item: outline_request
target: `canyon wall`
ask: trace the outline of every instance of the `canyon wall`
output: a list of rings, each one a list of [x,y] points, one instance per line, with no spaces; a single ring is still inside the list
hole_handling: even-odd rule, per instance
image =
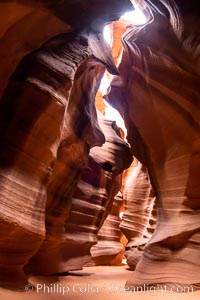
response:
[[[92,259],[95,265],[121,265],[124,255],[125,250],[124,246],[121,241],[122,236],[122,232],[119,227],[121,220],[119,215],[121,209],[123,205],[123,200],[121,192],[118,192],[114,199],[111,210],[98,233],[97,237],[98,241],[97,244],[92,247],[91,250]]]
[[[130,267],[135,270],[126,285],[132,289],[139,285],[146,284],[150,287],[158,284],[200,287],[199,264],[200,230],[199,222],[200,198],[199,180],[200,174],[200,123],[199,32],[198,3],[182,0],[156,0],[135,1],[146,5],[148,24],[137,26],[119,22],[113,23],[113,49],[105,42],[102,33],[104,25],[118,19],[124,12],[133,9],[129,0],[97,0],[55,1],[9,0],[0,2],[0,97],[0,225],[0,282],[3,287],[24,290],[29,274],[46,275],[65,272],[80,268],[93,257],[97,264],[115,264],[120,261],[124,250],[120,243],[121,231],[127,236],[126,254]],[[116,124],[96,115],[95,98],[105,69],[114,75],[109,93],[105,97],[121,114],[126,123],[128,144],[121,139]],[[125,211],[121,225],[118,215],[122,199],[115,195],[121,190],[125,205]],[[131,164],[133,156],[137,158],[125,176],[122,185],[122,173]],[[103,249],[101,242],[106,240],[108,247]],[[123,31],[122,45],[118,40]],[[153,196],[157,201],[153,207]],[[113,244],[118,250],[113,252]],[[120,61],[118,69],[115,64]]]
[[[0,279],[2,286],[24,288],[27,278],[23,269],[26,264],[25,272],[32,272],[34,268],[40,269],[40,265],[36,266],[28,262],[44,244],[45,237],[49,235],[51,230],[61,232],[64,227],[63,223],[68,216],[72,194],[76,186],[81,173],[87,162],[90,147],[104,144],[105,140],[97,121],[93,98],[96,93],[103,72],[105,67],[114,74],[118,74],[109,47],[103,40],[102,29],[105,22],[119,17],[121,10],[125,10],[131,6],[130,2],[108,1],[103,6],[101,1],[89,1],[78,1],[74,2],[62,1],[57,2],[51,1],[19,1],[14,1],[1,2],[1,42],[0,51],[1,57],[0,114],[1,118],[0,191],[1,236],[0,243],[1,252],[0,257]],[[81,68],[81,64],[89,57],[93,57],[93,61]],[[96,23],[97,16],[102,20]],[[85,81],[83,73],[88,77]]]
[[[195,9],[185,1],[178,1],[179,7],[176,7],[176,1],[165,2],[147,1],[154,19],[148,25],[140,26],[130,26],[128,30],[123,37],[124,52],[119,69],[121,76],[113,79],[111,91],[109,95],[110,102],[119,109],[124,117],[133,154],[148,168],[151,180],[156,197],[156,203],[158,212],[157,223],[154,234],[148,243],[132,277],[127,281],[127,286],[134,289],[136,285],[146,284],[153,285],[166,283],[169,288],[174,283],[182,286],[190,284],[195,288],[199,288],[199,247],[200,243],[199,210],[199,203],[200,190],[198,186],[200,153],[200,106],[199,88],[200,84],[199,71],[199,55],[198,40],[194,40],[199,33],[199,22]]]
[[[126,172],[123,177],[123,182],[122,192],[124,203],[124,211],[120,228],[123,233],[126,237],[128,241],[126,245],[126,249],[125,256],[128,264],[130,268],[134,270],[136,266],[142,255],[144,247],[150,238],[153,232],[153,221],[152,216],[154,201],[153,192],[148,173],[147,168],[138,161],[135,158],[133,162]]]

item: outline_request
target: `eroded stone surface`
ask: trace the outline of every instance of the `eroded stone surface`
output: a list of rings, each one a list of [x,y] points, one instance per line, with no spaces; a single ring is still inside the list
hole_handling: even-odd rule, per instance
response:
[[[61,177],[69,172],[73,165],[78,165],[71,179],[70,193],[77,182],[80,171],[87,161],[89,148],[104,143],[104,138],[97,124],[93,96],[99,83],[98,79],[102,71],[97,67],[91,82],[92,90],[90,97],[80,93],[90,92],[88,84],[83,82],[83,87],[86,91],[80,88],[77,96],[78,91],[74,85],[74,76],[79,65],[90,55],[99,59],[88,68],[94,68],[101,62],[113,73],[118,74],[108,46],[103,42],[101,29],[103,25],[111,16],[114,11],[116,20],[120,10],[130,5],[129,0],[122,4],[107,2],[108,6],[100,5],[96,8],[85,1],[79,1],[74,4],[67,1],[56,3],[39,1],[35,2],[31,1],[23,2],[19,1],[9,1],[1,3],[1,14],[5,16],[1,18],[1,44],[0,48],[1,60],[1,77],[0,92],[2,97],[0,103],[1,129],[1,153],[0,158],[1,180],[1,222],[3,230],[1,237],[1,281],[3,285],[23,287],[26,280],[22,268],[35,253],[42,243],[45,237],[45,222],[48,224],[52,210],[51,202],[52,194],[56,195],[58,189],[58,199],[53,206],[60,205],[57,212],[62,210],[62,203],[58,202],[65,197],[65,187],[62,195],[58,187],[63,185],[54,182],[55,174]],[[78,30],[80,18],[77,23],[77,17],[85,8],[87,13],[82,14],[82,31]],[[94,25],[94,18],[103,16],[100,27]],[[75,154],[66,167],[66,155],[71,155],[71,151]],[[70,106],[69,96],[72,101],[82,98],[82,102],[75,102]],[[54,224],[59,223],[60,214]],[[71,128],[65,128],[66,121]],[[15,263],[12,254],[15,250]],[[75,95],[70,90],[74,87]],[[63,218],[66,209],[61,214]],[[88,13],[92,8],[93,14]],[[80,117],[79,123],[75,121]],[[48,212],[46,214],[46,203]]]
[[[65,235],[65,226],[69,217],[71,223],[75,217],[71,211],[73,195],[83,170],[87,166],[90,147],[99,146],[105,141],[98,124],[93,100],[105,66],[112,74],[118,74],[108,46],[103,40],[102,29],[105,22],[117,19],[124,10],[132,7],[129,1],[113,0],[44,1],[18,0],[14,2],[7,0],[0,3],[0,54],[1,58],[0,107],[1,136],[0,173],[0,210],[1,230],[0,279],[3,286],[23,288],[27,281],[23,268],[34,255],[32,260],[26,267],[26,272],[51,273],[49,259],[45,254],[57,255]],[[132,286],[146,284],[166,283],[169,288],[174,284],[199,286],[199,193],[200,130],[199,87],[199,27],[198,4],[187,0],[165,1],[152,1],[145,1],[152,12],[154,20],[146,26],[136,27],[130,26],[123,39],[124,52],[120,68],[121,77],[115,77],[109,98],[120,111],[126,122],[128,137],[133,154],[147,167],[157,200],[158,218],[155,232],[145,248],[139,245],[143,255],[127,285]],[[102,218],[97,221],[100,227],[106,218],[111,207],[113,196],[118,192],[121,182],[120,174],[128,164],[128,159],[124,166],[124,157],[128,155],[127,149],[123,154],[120,150],[124,144],[118,141],[114,153],[94,150],[90,157],[103,167],[108,197]],[[116,63],[121,49],[115,38],[119,32],[115,33],[113,51]],[[60,259],[63,255],[59,253],[56,264],[61,263],[61,271],[66,270],[66,260]],[[105,146],[110,150],[113,142],[112,137]],[[91,54],[94,59],[85,61]],[[118,164],[112,159],[117,156]],[[120,24],[120,32],[125,29]],[[64,257],[68,254],[64,250]],[[143,237],[147,235],[144,230]]]
[[[146,26],[130,28],[123,38],[125,50],[121,64],[119,68],[123,81],[119,86],[119,78],[113,81],[113,86],[110,96],[110,101],[121,109],[126,121],[128,132],[128,138],[135,156],[148,167],[157,199],[158,213],[157,225],[153,237],[145,248],[143,255],[127,285],[132,286],[143,283],[154,284],[176,282],[182,284],[193,284],[198,286],[199,282],[199,203],[199,189],[196,184],[199,173],[194,166],[199,164],[200,117],[199,100],[199,80],[198,55],[190,48],[191,42],[185,38],[195,29],[199,32],[196,26],[190,22],[190,13],[196,15],[195,11],[180,10],[185,28],[182,33],[174,8],[170,9],[170,21],[165,8],[160,2],[159,9],[167,14],[165,18],[159,11],[154,10],[154,21]],[[185,7],[179,0],[180,8]],[[122,106],[125,100],[126,105]]]
[[[155,225],[155,220],[152,220],[152,212],[154,200],[152,188],[149,177],[148,173],[147,168],[143,165],[135,158],[133,162],[122,178],[124,182],[122,191],[124,202],[124,211],[121,224],[120,225],[121,230],[128,240],[128,242],[126,245],[126,250],[125,254],[127,261],[127,263],[131,269],[135,269],[136,266],[142,255],[144,247],[150,238],[153,232],[152,226]]]
[[[91,252],[92,258],[96,266],[97,265],[121,265],[124,253],[124,245],[121,243],[122,233],[119,227],[121,220],[119,214],[123,204],[123,200],[121,192],[118,192],[114,199],[113,203],[112,208],[102,226],[97,236],[98,240],[97,244],[92,247]]]

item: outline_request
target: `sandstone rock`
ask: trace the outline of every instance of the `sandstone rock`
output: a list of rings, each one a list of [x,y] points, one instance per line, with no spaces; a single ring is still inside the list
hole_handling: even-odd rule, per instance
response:
[[[55,161],[52,175],[47,185],[47,199],[45,216],[46,230],[46,237],[37,253],[30,261],[26,268],[26,272],[32,272],[36,274],[49,274],[68,271],[65,268],[65,258],[67,254],[62,248],[65,243],[65,223],[69,216],[72,202],[72,197],[83,170],[86,167],[90,148],[94,145],[101,145],[104,141],[104,136],[99,127],[96,117],[96,111],[94,105],[94,99],[98,85],[98,76],[101,77],[101,73],[105,69],[101,66],[95,68],[96,64],[93,60],[89,60],[82,66],[78,69],[71,92],[65,115],[64,124],[62,132],[61,142],[58,149],[56,161]],[[50,261],[55,263],[49,263]]]
[[[2,95],[10,77],[21,60],[28,54],[37,49],[54,36],[64,33],[72,31],[72,27],[68,23],[63,20],[59,19],[59,17],[52,13],[50,9],[42,7],[42,0],[40,6],[37,0],[37,7],[33,7],[28,0],[26,2],[18,1],[12,2],[14,1],[9,0],[0,4],[0,54],[2,58],[0,65],[1,70],[0,93]]]
[[[132,164],[129,168],[125,173],[123,177],[124,182],[122,191],[124,202],[124,211],[121,224],[120,225],[121,230],[128,240],[128,242],[126,245],[126,250],[125,254],[127,261],[127,263],[131,269],[135,269],[135,267],[142,255],[143,249],[151,234],[148,233],[148,229],[151,213],[153,206],[153,200],[152,189],[149,177],[148,172],[145,166],[135,159]]]
[[[123,257],[124,251],[124,246],[121,242],[122,233],[119,227],[121,220],[119,216],[120,210],[123,204],[123,199],[120,191],[114,198],[112,208],[104,222],[99,232],[97,237],[99,242],[91,248],[91,252],[92,258],[96,266],[97,265],[121,265]]]
[[[89,249],[96,239],[96,233],[108,215],[114,198],[121,185],[121,174],[131,163],[129,149],[126,144],[111,133],[114,123],[106,121],[103,129],[108,137],[104,147],[99,147],[105,140],[98,124],[94,103],[94,98],[105,67],[113,74],[118,74],[109,47],[103,40],[102,29],[105,23],[118,19],[121,14],[132,7],[129,0],[61,0],[33,1],[9,0],[0,2],[0,67],[1,71],[0,92],[1,153],[0,158],[0,220],[1,226],[0,251],[0,282],[5,287],[24,289],[27,279],[24,271],[45,274],[64,271],[82,265],[89,254]],[[141,284],[176,286],[190,285],[199,289],[199,246],[200,242],[199,221],[200,117],[199,100],[199,5],[197,1],[179,0],[161,1],[145,0],[153,17],[149,25],[130,27],[123,39],[124,50],[120,70],[121,77],[115,77],[109,98],[120,111],[126,122],[132,153],[147,168],[156,197],[156,206],[158,210],[158,219],[153,237],[146,243],[155,224],[154,208],[147,227],[139,227],[141,238],[129,253],[129,263],[134,267],[134,258],[143,251],[143,255],[127,285],[131,288]],[[119,24],[113,24],[114,34],[113,54],[116,63],[121,52],[121,45],[116,38],[125,28]],[[107,197],[102,196],[100,214],[94,195],[99,192],[99,184],[103,189]],[[91,201],[88,192],[94,201],[96,217],[90,218]],[[130,216],[124,221],[136,220]],[[78,220],[77,215],[81,215],[81,225]],[[88,56],[94,58],[86,61]],[[78,250],[77,245],[84,246]]]
[[[135,156],[143,163],[147,165],[157,200],[158,216],[156,228],[153,236],[144,251],[143,255],[127,285],[131,287],[145,283],[150,285],[165,284],[169,287],[174,284],[199,286],[199,244],[200,240],[199,223],[199,189],[197,185],[198,172],[195,166],[199,165],[200,116],[199,101],[199,76],[197,47],[192,42],[192,38],[186,40],[194,27],[189,20],[189,11],[181,12],[185,26],[185,31],[181,32],[180,19],[175,6],[170,8],[170,12],[164,16],[167,9],[160,3],[160,11],[153,7],[154,21],[146,26],[134,27],[125,34],[123,41],[125,49],[123,58],[119,68],[122,75],[123,82],[117,89],[117,79],[114,83],[110,96],[111,101],[120,101],[115,105],[123,109],[122,103],[126,103],[122,112],[125,119],[128,131],[128,138]],[[163,9],[164,14],[160,14]]]
[[[1,65],[0,95],[2,95],[10,77],[21,60],[28,54],[42,46],[46,42],[57,35],[73,31],[91,27],[99,32],[107,21],[117,20],[123,11],[132,10],[132,5],[129,0],[122,1],[120,0],[111,0],[103,2],[99,0],[86,0],[70,1],[66,0],[57,2],[50,0],[45,1],[39,0],[35,1],[29,0],[24,1],[18,0],[14,1],[9,0],[0,2],[0,47]]]
[[[84,169],[81,175],[81,178],[73,195],[72,202],[72,206],[70,211],[69,218],[65,220],[65,231],[63,243],[58,248],[58,252],[63,254],[55,256],[59,260],[57,273],[64,272],[77,269],[81,269],[83,265],[91,261],[90,249],[97,241],[97,234],[104,221],[112,207],[113,200],[121,185],[121,177],[119,174],[122,170],[122,162],[123,164],[123,168],[127,168],[132,159],[128,145],[122,141],[111,127],[112,123],[111,121],[104,120],[102,116],[99,116],[99,124],[105,135],[105,144],[101,147],[95,147],[90,150],[90,154],[87,166]],[[123,155],[117,156],[118,151],[127,155]],[[101,162],[99,162],[99,152],[101,152]],[[111,169],[112,166],[114,173]]]
[[[2,235],[0,240],[2,252],[0,263],[1,269],[0,281],[5,286],[18,286],[24,288],[26,277],[22,269],[31,256],[35,254],[45,237],[45,219],[46,199],[48,195],[57,191],[54,181],[54,174],[58,175],[60,167],[64,171],[61,161],[65,160],[64,156],[78,144],[80,148],[70,163],[76,164],[75,158],[83,160],[87,157],[90,146],[104,142],[103,135],[98,128],[95,113],[93,116],[92,107],[87,101],[79,107],[79,117],[81,109],[86,108],[79,126],[81,132],[74,132],[79,128],[73,128],[73,138],[67,136],[67,142],[64,128],[66,119],[70,114],[68,107],[69,96],[75,73],[79,65],[89,56],[93,55],[103,62],[110,71],[116,74],[117,72],[108,46],[102,42],[102,34],[91,26],[93,16],[84,24],[82,32],[73,31],[77,26],[78,22],[71,22],[70,9],[61,11],[64,4],[66,9],[68,1],[56,3],[39,1],[35,2],[29,1],[24,6],[19,1],[14,4],[10,1],[1,4],[2,11],[10,17],[2,19],[0,52],[2,60],[0,92],[2,96],[0,101],[1,133],[0,178],[1,212]],[[74,187],[77,182],[77,173],[71,177]],[[101,23],[109,19],[112,12],[109,11]],[[119,4],[113,8],[115,11],[124,6]],[[21,241],[30,241],[25,247]],[[15,262],[10,254],[14,251],[15,255]],[[96,10],[97,15],[102,13],[102,10]],[[49,186],[52,187],[53,192],[49,191]],[[67,10],[68,18],[64,17]],[[58,156],[58,163],[54,162]],[[130,4],[127,0],[125,6]],[[78,166],[78,174],[81,168]],[[75,111],[74,116],[78,116]],[[46,189],[48,183],[48,193]],[[97,78],[99,73],[96,71]],[[110,10],[112,6],[110,2]]]

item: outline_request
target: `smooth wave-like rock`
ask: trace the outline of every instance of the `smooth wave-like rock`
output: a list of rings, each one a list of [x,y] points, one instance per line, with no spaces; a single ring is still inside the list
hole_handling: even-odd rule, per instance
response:
[[[199,286],[199,247],[200,243],[199,210],[199,202],[200,190],[197,183],[199,176],[200,130],[199,65],[199,57],[198,42],[195,43],[191,34],[193,30],[198,30],[194,33],[199,34],[198,22],[191,23],[190,15],[194,15],[194,21],[196,14],[195,9],[190,11],[190,4],[185,11],[185,6],[179,0],[180,10],[176,6],[176,1],[170,1],[174,6],[166,5],[164,0],[151,8],[155,19],[145,26],[133,27],[123,36],[123,43],[125,48],[121,64],[119,68],[123,82],[119,85],[119,78],[113,81],[112,90],[109,96],[114,105],[120,107],[124,116],[128,132],[128,140],[133,150],[134,155],[144,164],[148,167],[151,179],[156,196],[158,209],[157,224],[153,236],[144,250],[143,256],[137,265],[136,270],[126,284],[130,287],[143,284],[155,285],[163,283],[170,287],[172,283],[176,284]],[[185,27],[181,28],[181,21]]]
[[[59,167],[64,173],[64,168],[70,169],[77,164],[78,173],[80,172],[79,167],[88,156],[89,148],[93,145],[98,145],[104,142],[103,135],[97,125],[94,107],[87,102],[80,102],[80,108],[76,107],[77,101],[72,105],[73,117],[81,118],[79,128],[72,128],[72,137],[68,136],[69,127],[65,132],[65,122],[70,113],[68,106],[75,75],[77,68],[89,55],[98,58],[92,68],[102,63],[114,74],[118,73],[113,61],[108,45],[104,42],[101,30],[94,25],[93,18],[103,16],[101,25],[111,18],[112,12],[116,12],[115,18],[119,18],[119,10],[129,6],[129,1],[125,1],[126,3],[114,5],[110,3],[97,9],[89,5],[87,13],[92,9],[95,14],[82,15],[82,30],[78,29],[80,22],[77,18],[85,8],[85,0],[75,4],[64,1],[58,3],[38,1],[27,1],[26,5],[20,1],[9,1],[1,3],[1,15],[5,14],[1,19],[1,44],[0,48],[1,60],[1,78],[0,91],[2,96],[0,102],[1,131],[0,178],[0,203],[1,235],[0,244],[2,251],[0,257],[0,280],[2,285],[24,288],[27,279],[22,268],[36,252],[45,238],[46,206],[46,201],[51,193],[49,186],[51,181],[53,193],[57,193],[58,186],[52,182],[55,174],[59,175]],[[62,165],[66,158],[62,158],[71,151],[75,154],[69,166]],[[71,185],[77,185],[77,173],[71,179]],[[75,90],[79,99],[82,90]],[[93,91],[99,83],[97,78]],[[109,11],[105,14],[107,5],[109,5]],[[63,202],[61,201],[59,210],[61,211]],[[97,69],[95,74],[98,78],[99,73]],[[73,119],[72,126],[77,122]],[[79,110],[78,115],[75,109]],[[62,200],[64,195],[60,195]]]
[[[135,266],[135,256],[142,256],[127,285],[134,290],[137,285],[150,287],[164,284],[168,288],[189,286],[200,289],[199,267],[200,236],[199,215],[200,139],[199,38],[200,34],[199,1],[177,0],[139,0],[148,16],[148,24],[140,26],[129,25],[123,39],[123,51],[122,60],[118,70],[113,62],[119,62],[122,45],[117,39],[127,24],[113,23],[113,60],[109,45],[104,41],[102,31],[105,24],[117,19],[126,11],[131,10],[132,4],[127,0],[14,0],[0,1],[0,150],[0,283],[4,287],[24,290],[27,280],[26,273],[48,274],[81,267],[84,262],[89,259],[89,249],[96,238],[95,232],[102,226],[112,207],[113,199],[121,187],[121,172],[130,166],[132,154],[147,168],[156,198],[156,206],[152,210],[147,226],[138,226],[141,238],[129,253],[129,265]],[[111,74],[120,75],[113,79],[111,92],[107,98],[120,111],[125,121],[132,153],[127,145],[112,132],[116,127],[115,123],[108,121],[99,128],[94,101],[105,67]],[[98,184],[107,193],[100,201],[103,208],[100,214],[96,206],[96,193],[100,199]],[[89,194],[93,198],[96,216],[91,219]],[[158,213],[155,231],[146,245],[155,224],[155,211]],[[131,213],[126,220],[136,222],[138,217]],[[100,147],[104,142],[104,131],[108,137],[104,147]],[[136,193],[144,191],[136,188]]]
[[[123,200],[121,192],[118,192],[113,201],[112,208],[104,222],[97,236],[99,242],[91,248],[92,259],[96,265],[121,265],[124,254],[125,249],[123,244],[121,243],[122,233],[119,227],[121,220],[119,214],[123,204]]]
[[[148,235],[148,226],[150,226],[149,222],[153,205],[153,196],[152,189],[148,173],[147,168],[138,161],[135,158],[133,162],[125,173],[123,177],[124,184],[123,185],[122,193],[124,201],[124,211],[120,228],[123,233],[126,237],[128,241],[126,245],[126,249],[125,254],[127,261],[127,263],[131,269],[134,269],[142,255],[144,246],[150,237],[150,232]]]
[[[87,65],[81,66],[75,78],[75,82],[72,90],[68,107],[69,113],[66,118],[66,129],[67,135],[61,146],[58,150],[58,157],[55,164],[52,176],[47,187],[46,226],[46,238],[36,255],[31,259],[27,267],[27,272],[47,275],[57,273],[62,273],[72,270],[82,268],[83,264],[90,260],[90,249],[97,241],[97,233],[109,210],[114,198],[120,187],[120,182],[117,175],[127,168],[131,162],[132,158],[128,144],[121,140],[112,127],[112,122],[99,117],[99,127],[96,119],[96,128],[95,126],[95,117],[94,98],[98,87],[97,72],[97,68],[91,68],[94,64],[93,60],[86,62]],[[104,133],[105,137],[105,143],[100,147],[102,135],[101,129]],[[88,149],[96,144],[91,150],[88,162],[87,161]],[[83,90],[78,94],[77,91],[81,85]],[[78,139],[74,141],[73,135],[75,135]],[[77,106],[72,105],[76,100]],[[102,68],[100,68],[99,77],[101,74]],[[98,142],[97,136],[101,137]],[[84,93],[85,98],[81,97]],[[84,99],[84,106],[82,102]]]
[[[1,1],[0,6],[0,53],[1,58],[0,67],[1,71],[0,94],[2,97],[3,92],[7,85],[10,77],[13,74],[19,63],[25,56],[40,47],[51,38],[57,35],[72,31],[73,29],[71,25],[54,14],[50,8],[46,7],[42,7],[42,1],[37,1],[37,7],[33,7],[28,0],[26,2],[18,0],[16,1],[9,0],[7,1]]]
[[[58,44],[62,49],[52,48],[52,45],[46,45],[31,56],[26,58],[19,66],[9,83],[0,102],[1,110],[1,147],[2,151],[0,156],[1,176],[1,219],[3,224],[6,222],[1,239],[2,247],[6,247],[8,254],[14,246],[16,253],[16,260],[14,265],[12,257],[2,253],[1,258],[2,269],[1,276],[1,282],[10,282],[9,273],[15,274],[16,268],[18,268],[17,279],[22,281],[22,286],[24,285],[25,277],[22,270],[23,266],[39,247],[45,236],[45,219],[46,189],[47,183],[52,174],[53,167],[57,152],[61,139],[63,124],[72,79],[78,64],[83,60],[82,53],[85,47],[85,56],[88,56],[87,46],[80,44],[80,53],[74,56],[78,59],[71,65],[68,54],[63,53],[63,61],[61,56],[56,56],[58,52],[63,50],[62,47],[70,47],[70,41],[60,42],[58,37]],[[27,239],[33,241],[28,244],[27,249],[23,248],[21,241]],[[16,242],[13,234],[9,235],[10,230],[19,234],[21,238]],[[57,67],[62,65],[63,69],[62,71]],[[73,46],[71,49],[71,55],[73,52]],[[75,41],[71,40],[74,46]],[[45,47],[49,47],[47,52]],[[57,73],[57,79],[54,78]]]
[[[29,0],[24,1],[20,0],[8,0],[0,2],[0,55],[2,59],[0,63],[1,71],[0,92],[0,96],[2,95],[11,75],[13,74],[19,63],[25,56],[42,46],[46,42],[57,35],[64,34],[67,32],[78,31],[91,27],[99,33],[99,34],[105,22],[117,20],[120,17],[121,13],[132,9],[132,5],[129,0],[121,1],[122,0],[108,1],[94,0],[58,1],[46,0],[48,1],[39,0],[35,1]],[[97,51],[103,42],[101,39],[101,43],[97,43],[95,46]]]
[[[94,98],[99,84],[98,77],[101,78],[104,67],[100,66],[96,69],[96,62],[89,60],[84,63],[77,71],[72,89],[70,95],[65,116],[62,134],[62,140],[59,146],[56,159],[51,177],[47,185],[47,198],[45,215],[46,233],[45,239],[40,248],[29,262],[25,269],[27,273],[44,274],[44,275],[68,271],[63,269],[66,255],[62,249],[65,239],[65,223],[69,216],[71,208],[73,194],[80,179],[81,173],[87,165],[90,147],[104,143],[104,136],[99,127],[96,117],[96,111],[94,105]],[[49,265],[49,261],[55,262]]]
[[[58,270],[61,272],[77,269],[81,269],[83,265],[89,263],[91,260],[91,255],[90,250],[93,245],[97,243],[97,234],[107,216],[112,208],[114,198],[121,186],[121,172],[130,165],[132,158],[129,146],[122,140],[120,138],[112,127],[112,121],[105,120],[103,116],[99,114],[99,124],[105,136],[105,143],[100,147],[95,147],[90,150],[88,165],[84,169],[81,178],[73,195],[72,202],[72,206],[68,220],[65,223],[65,241],[61,247],[66,256],[63,260],[63,268]],[[101,153],[101,161],[99,161],[99,153]],[[119,150],[122,155],[117,155]]]

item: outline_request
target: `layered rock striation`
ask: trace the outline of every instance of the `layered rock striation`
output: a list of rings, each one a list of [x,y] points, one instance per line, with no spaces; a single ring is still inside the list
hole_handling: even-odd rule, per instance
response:
[[[19,1],[9,1],[1,3],[1,12],[4,16],[1,20],[1,41],[0,52],[1,56],[0,113],[1,125],[0,184],[0,209],[1,233],[0,246],[1,250],[0,259],[0,281],[3,286],[24,288],[27,281],[23,268],[37,251],[43,242],[49,223],[55,222],[55,226],[68,217],[70,202],[66,205],[65,195],[69,191],[69,199],[82,170],[86,164],[90,147],[100,145],[104,142],[104,137],[97,124],[93,97],[96,91],[104,67],[98,67],[94,70],[99,63],[103,63],[111,73],[118,74],[109,49],[103,41],[101,30],[104,22],[111,20],[113,12],[118,19],[120,10],[130,6],[129,0],[122,4],[117,0],[114,6],[109,0],[104,7],[99,1],[96,7],[85,1],[79,1],[73,4],[63,0],[57,3],[50,1],[28,1],[24,2]],[[81,82],[75,75],[78,68],[87,58],[92,56],[98,59],[88,64],[88,68],[96,75],[90,80]],[[64,186],[62,181],[63,177],[69,181],[69,190]],[[96,26],[94,21],[98,15],[102,21]],[[76,74],[83,79],[83,69]],[[30,262],[25,271],[33,269]],[[80,29],[80,19],[76,18],[82,16]]]
[[[154,199],[153,194],[152,188],[149,177],[148,173],[147,168],[143,165],[135,158],[133,162],[125,173],[123,177],[123,186],[122,193],[124,201],[124,211],[120,228],[123,233],[126,237],[128,241],[126,245],[126,249],[125,254],[127,261],[127,263],[131,269],[135,269],[135,267],[140,259],[142,255],[144,246],[148,241],[151,235],[149,231],[152,231],[151,224],[150,226],[149,222],[153,224],[150,220],[152,212]]]
[[[79,145],[70,144],[69,148],[62,148],[66,151],[70,150],[69,155],[63,155],[64,161],[58,161],[60,165],[55,164],[55,168],[56,174],[52,178],[47,188],[49,198],[47,198],[46,223],[46,239],[37,253],[28,264],[29,270],[37,274],[41,274],[48,275],[56,273],[64,273],[71,270],[81,269],[83,265],[91,260],[90,249],[97,241],[97,233],[109,212],[112,206],[113,200],[121,185],[121,178],[120,173],[123,169],[128,167],[132,160],[129,147],[116,133],[113,129],[111,121],[105,120],[101,116],[99,123],[105,135],[105,143],[102,147],[96,146],[90,151],[88,160],[85,166],[86,157],[83,152],[79,150]],[[58,187],[53,194],[52,191],[53,187]],[[77,167],[72,167],[74,163]],[[74,154],[78,153],[78,157]],[[99,151],[101,155],[99,158]],[[72,158],[70,159],[70,152]],[[74,161],[71,160],[75,157]]]
[[[123,234],[119,227],[121,220],[119,215],[121,209],[123,205],[123,200],[121,192],[118,192],[114,199],[111,211],[109,213],[97,235],[98,240],[97,244],[92,247],[91,250],[92,259],[96,265],[121,265],[124,254],[125,249],[123,244],[121,243],[121,239]]]
[[[128,140],[131,145],[134,154],[141,162],[147,166],[156,196],[158,209],[157,224],[153,236],[144,250],[143,255],[132,276],[126,284],[130,287],[143,284],[155,285],[164,283],[170,288],[173,284],[190,285],[195,288],[199,288],[199,246],[200,242],[199,221],[199,199],[200,191],[197,183],[199,176],[198,166],[199,162],[200,120],[199,97],[199,69],[198,42],[193,41],[192,31],[196,30],[194,35],[199,35],[198,22],[196,17],[195,5],[190,5],[184,1],[178,1],[179,7],[176,6],[176,1],[154,3],[153,5],[148,1],[153,17],[152,21],[145,26],[133,27],[123,36],[124,51],[122,60],[119,69],[122,76],[120,86],[118,78],[113,80],[110,100],[114,106],[119,107],[124,116],[128,132]],[[189,18],[194,15],[193,21]]]

